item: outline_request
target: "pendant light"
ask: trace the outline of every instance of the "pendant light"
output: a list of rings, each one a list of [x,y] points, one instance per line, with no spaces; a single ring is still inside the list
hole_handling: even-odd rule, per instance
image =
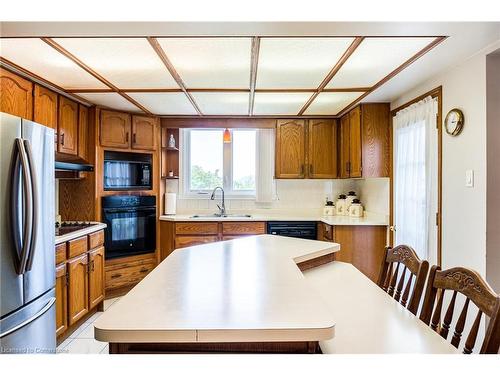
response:
[[[224,131],[223,136],[223,142],[226,143],[231,143],[231,134],[229,129],[227,127]]]

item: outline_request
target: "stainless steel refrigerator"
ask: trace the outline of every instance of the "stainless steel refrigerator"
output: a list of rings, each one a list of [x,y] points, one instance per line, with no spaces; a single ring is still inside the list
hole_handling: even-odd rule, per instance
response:
[[[55,255],[54,246],[55,234],[54,223],[55,219],[54,192],[55,181],[54,170],[54,130],[30,121],[4,113],[0,113],[0,312],[0,353],[48,353],[55,352],[56,341],[55,332]]]

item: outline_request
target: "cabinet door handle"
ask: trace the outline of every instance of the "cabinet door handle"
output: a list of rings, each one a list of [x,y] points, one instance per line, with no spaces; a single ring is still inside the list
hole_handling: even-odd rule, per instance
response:
[[[144,273],[148,272],[148,269],[146,268],[141,268],[140,271],[140,273]]]
[[[111,277],[111,279],[113,279],[117,278],[122,277],[122,274],[113,274]]]
[[[313,166],[311,163],[309,166],[309,174],[312,175],[313,173]]]
[[[136,141],[136,133],[133,133],[133,138],[131,139],[133,139],[132,141],[135,145]]]
[[[63,132],[60,136],[61,140],[61,145],[64,146],[65,135]]]
[[[301,165],[300,174],[302,176],[304,176],[304,164]]]
[[[129,142],[129,134],[130,133],[126,132],[125,139],[126,142]]]

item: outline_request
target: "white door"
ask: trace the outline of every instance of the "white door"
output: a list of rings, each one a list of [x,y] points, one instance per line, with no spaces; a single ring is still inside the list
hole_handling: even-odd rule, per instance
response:
[[[393,119],[393,172],[393,203],[394,225],[395,229],[394,246],[402,244],[411,246],[421,259],[426,259],[432,264],[437,264],[437,232],[436,215],[438,207],[438,176],[437,171],[438,159],[437,102],[437,98],[428,97],[397,112]]]

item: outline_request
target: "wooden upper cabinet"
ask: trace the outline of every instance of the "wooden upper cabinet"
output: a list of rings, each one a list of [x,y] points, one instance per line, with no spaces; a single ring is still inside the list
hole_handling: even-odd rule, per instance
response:
[[[338,131],[339,137],[338,153],[339,157],[339,178],[349,178],[349,173],[350,145],[349,114],[347,114],[342,117],[340,121],[339,132]]]
[[[56,297],[56,335],[58,336],[66,331],[68,327],[67,306],[67,283],[66,264],[64,263],[56,267],[56,285],[55,289]]]
[[[69,325],[72,325],[85,315],[89,310],[88,283],[88,256],[86,252],[85,254],[69,260],[67,263],[68,271],[68,289]]]
[[[149,150],[156,150],[156,145],[157,121],[155,118],[143,116],[132,116],[132,148],[136,149]]]
[[[86,162],[88,159],[88,108],[82,105],[79,105],[78,133],[78,157]]]
[[[338,145],[339,151],[339,175],[341,178],[372,177],[389,177],[390,173],[390,109],[388,103],[363,103],[352,110],[341,118],[340,122],[339,139]]]
[[[0,67],[0,110],[4,112],[30,120],[33,118],[33,83]]]
[[[58,145],[57,152],[72,155],[78,155],[78,104],[62,96],[59,96],[58,135]]]
[[[278,120],[276,130],[276,143],[275,172],[276,178],[290,179],[299,178],[305,178],[305,144],[306,126],[304,120]]]
[[[91,309],[98,305],[104,298],[104,281],[105,283],[104,274],[104,248],[105,247],[101,246],[96,249],[89,252],[89,309]]]
[[[361,109],[359,106],[352,110],[349,114],[349,170],[349,174],[351,178],[360,177],[362,176],[362,163],[361,132]]]
[[[362,136],[361,140],[362,154],[362,162],[363,168],[362,173],[363,177],[389,177],[391,168],[390,163],[390,108],[388,103],[368,103],[362,105]]]
[[[336,120],[309,120],[308,127],[308,178],[337,178],[337,152],[336,148],[337,140],[337,125]]]
[[[129,114],[113,111],[101,110],[100,127],[100,143],[102,147],[123,148],[130,148],[131,117]]]
[[[35,84],[34,89],[34,112],[33,121],[57,130],[58,106],[58,94],[50,90],[39,85]]]

